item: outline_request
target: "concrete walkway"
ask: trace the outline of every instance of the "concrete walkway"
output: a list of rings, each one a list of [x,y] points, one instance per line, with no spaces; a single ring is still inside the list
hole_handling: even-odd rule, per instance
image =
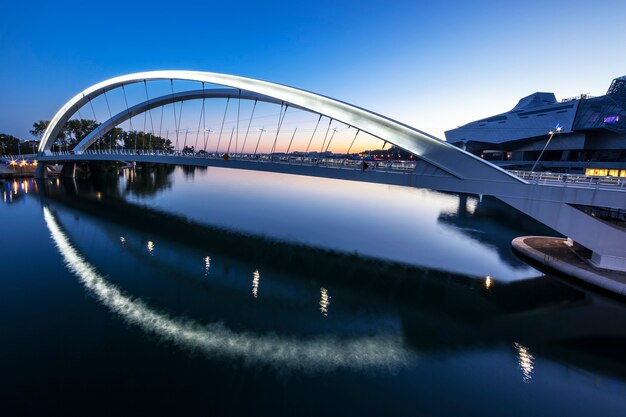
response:
[[[562,238],[535,236],[524,236],[513,239],[512,245],[515,250],[537,262],[567,275],[580,279],[588,283],[620,295],[626,295],[626,273],[604,270],[595,268],[586,261],[589,256],[585,249],[576,246],[572,247],[566,244],[567,240]]]

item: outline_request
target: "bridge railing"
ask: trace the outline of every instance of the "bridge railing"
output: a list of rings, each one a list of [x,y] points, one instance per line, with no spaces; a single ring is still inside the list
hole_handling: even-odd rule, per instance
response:
[[[573,174],[559,173],[510,170],[511,173],[531,183],[547,185],[569,186],[603,188],[611,188],[626,189],[626,177],[602,177]]]
[[[29,160],[36,159],[37,155],[38,154],[21,154],[17,155],[0,155],[0,160],[7,161],[16,160],[14,161]]]
[[[352,159],[344,157],[339,157],[312,155],[274,154],[253,154],[239,153],[237,154],[229,154],[227,159],[232,160],[252,161],[262,163],[273,163],[316,166],[341,169],[365,170],[400,173],[410,173],[415,169],[416,163],[405,161],[365,161],[361,159]],[[176,158],[221,159],[225,158],[224,153],[208,152],[199,152],[195,153],[178,151],[142,150],[116,149],[108,149],[104,150],[92,149],[83,152],[79,155],[105,156],[109,155],[124,156],[162,156]],[[47,151],[46,156],[70,157],[76,155],[70,151],[53,152]]]

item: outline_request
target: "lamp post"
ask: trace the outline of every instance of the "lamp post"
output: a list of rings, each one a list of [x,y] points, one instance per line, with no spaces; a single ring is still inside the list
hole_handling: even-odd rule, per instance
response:
[[[561,132],[562,128],[558,122],[555,128],[556,129],[552,129],[548,132],[550,136],[549,137],[539,156],[531,169],[531,172],[534,172],[537,165],[543,154],[548,146],[554,135]]]

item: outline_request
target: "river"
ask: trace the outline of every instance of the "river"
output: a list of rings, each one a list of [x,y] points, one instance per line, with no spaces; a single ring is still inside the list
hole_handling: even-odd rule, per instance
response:
[[[494,199],[374,184],[215,168],[155,167],[132,169],[80,180],[6,180],[2,184],[0,243],[5,257],[0,282],[0,355],[2,367],[2,415],[104,415],[187,414],[500,416],[579,415],[623,416],[626,412],[626,366],[622,356],[626,345],[626,309],[623,301],[533,268],[512,253],[510,243],[514,236],[555,233]]]

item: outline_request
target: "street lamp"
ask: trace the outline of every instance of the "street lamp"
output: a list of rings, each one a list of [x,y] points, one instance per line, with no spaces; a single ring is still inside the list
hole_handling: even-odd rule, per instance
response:
[[[562,130],[562,126],[561,128],[560,123],[557,123],[555,129],[551,129],[548,133],[550,135],[548,139],[539,156],[531,169],[531,172],[534,172],[537,165],[542,156],[555,134],[560,133]]]

